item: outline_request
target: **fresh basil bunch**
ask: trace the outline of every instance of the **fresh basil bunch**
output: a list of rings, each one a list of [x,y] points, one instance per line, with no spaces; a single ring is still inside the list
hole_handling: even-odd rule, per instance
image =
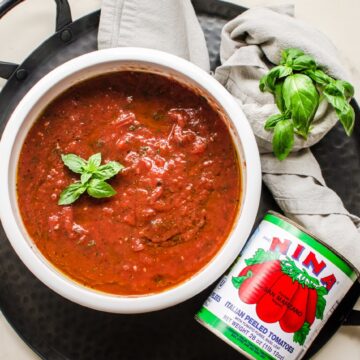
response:
[[[116,194],[116,192],[111,185],[106,182],[106,181],[114,176],[122,170],[124,166],[117,162],[113,161],[107,163],[101,166],[101,153],[97,153],[89,157],[87,161],[74,154],[67,154],[61,156],[63,163],[73,172],[81,175],[80,181],[71,184],[61,192],[58,203],[60,205],[68,205],[74,202],[86,191],[91,196],[95,198],[101,198],[110,197]]]
[[[295,134],[306,139],[312,128],[312,123],[320,102],[324,98],[332,105],[347,135],[350,136],[353,130],[355,118],[355,113],[349,102],[355,93],[352,85],[346,81],[334,79],[325,73],[311,56],[298,49],[290,48],[283,51],[280,64],[272,69],[260,79],[259,87],[262,92],[266,91],[273,94],[280,113],[270,116],[265,123],[264,129],[274,132],[272,144],[274,153],[279,160],[285,159],[293,148]]]

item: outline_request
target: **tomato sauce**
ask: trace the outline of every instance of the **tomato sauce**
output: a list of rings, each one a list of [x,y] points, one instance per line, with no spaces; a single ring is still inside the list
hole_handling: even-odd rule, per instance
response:
[[[73,87],[54,100],[37,120],[27,135],[19,157],[17,187],[19,209],[27,231],[43,255],[60,270],[79,283],[103,292],[125,295],[148,294],[162,291],[191,277],[207,264],[221,248],[231,230],[238,209],[241,192],[241,179],[236,151],[225,123],[205,99],[177,82],[162,76],[140,72],[118,72],[88,80]],[[85,194],[70,206],[59,206],[58,201],[61,190],[80,178],[64,166],[60,154],[73,153],[85,159],[100,151],[104,161],[118,161],[126,167],[109,182],[117,192],[115,196],[105,199],[94,199]]]

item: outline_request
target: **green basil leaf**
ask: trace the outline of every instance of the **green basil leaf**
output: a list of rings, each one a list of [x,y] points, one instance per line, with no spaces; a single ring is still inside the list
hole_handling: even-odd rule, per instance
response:
[[[341,111],[345,110],[347,102],[347,101],[344,96],[338,88],[333,84],[328,84],[324,89],[323,94],[326,99],[334,108],[336,110],[341,112]]]
[[[315,70],[317,65],[313,57],[310,56],[305,54],[298,57],[293,61],[292,68],[297,71],[305,70],[310,69],[308,70],[312,69]]]
[[[345,104],[341,111],[340,111],[336,109],[336,112],[338,116],[340,121],[343,126],[346,133],[349,137],[352,133],[354,128],[355,120],[355,114],[354,110],[350,104],[346,101],[345,100]]]
[[[64,155],[61,155],[61,158],[64,164],[72,171],[76,173],[82,173],[84,166],[86,166],[86,162],[80,157],[74,154],[68,154]]]
[[[304,138],[305,139],[307,139],[308,134],[310,131],[310,127],[308,131],[307,130],[303,128],[299,128],[299,129],[294,128],[294,132],[295,134],[300,136]]]
[[[333,106],[340,121],[343,126],[346,133],[349,137],[351,135],[354,127],[355,121],[355,114],[354,110],[347,100],[344,95],[336,84],[332,83],[325,87],[323,94],[329,103]]]
[[[266,262],[279,259],[280,255],[281,254],[277,251],[274,252],[269,250],[265,251],[266,250],[259,248],[251,258],[245,259],[245,262],[248,266]]]
[[[232,282],[233,286],[237,289],[239,289],[245,280],[251,278],[253,274],[251,270],[249,270],[246,275],[238,277],[232,277]]]
[[[345,98],[350,99],[354,96],[354,88],[349,82],[342,80],[336,80],[335,83],[334,83],[337,88],[341,91]]]
[[[284,82],[283,89],[283,95],[286,107],[291,113],[295,129],[306,136],[309,130],[310,125],[316,113],[319,103],[319,95],[317,90],[311,79],[307,76],[303,74],[294,74],[287,77]]]
[[[274,67],[262,78],[260,80],[260,89],[262,92],[266,91],[270,92],[274,92],[275,88],[275,83],[278,78],[279,72],[278,67]]]
[[[285,112],[285,105],[283,95],[283,90],[282,92],[283,86],[283,82],[277,82],[275,85],[275,91],[274,95],[275,97],[275,101],[277,106],[281,112]]]
[[[319,286],[321,287],[317,287],[316,290],[318,294],[318,296],[323,296],[328,294],[328,290],[323,286]]]
[[[259,84],[259,88],[261,92],[265,92],[266,90],[266,83],[268,74],[265,75],[260,79]]]
[[[293,335],[293,340],[294,342],[299,344],[302,345],[305,343],[306,338],[308,335],[310,331],[310,325],[309,323],[305,321],[301,328],[296,332]]]
[[[279,65],[278,68],[278,77],[279,79],[287,76],[291,74],[292,74],[292,68],[291,68],[287,66],[283,66]]]
[[[277,80],[281,78],[285,77],[291,74],[293,70],[289,67],[281,65],[280,65],[271,69],[264,77],[260,79],[260,89],[262,92],[267,91],[274,93],[275,91],[275,85]]]
[[[326,305],[326,301],[324,297],[327,293],[327,291],[325,292],[323,289],[327,290],[324,287],[318,287],[320,288],[316,288],[316,289],[318,296],[316,307],[316,315],[315,315],[317,319],[323,319],[324,312]]]
[[[299,57],[305,54],[304,53],[302,50],[294,48],[289,48],[282,51],[282,52],[280,64],[285,65],[291,66],[292,65],[294,60]]]
[[[84,184],[88,182],[93,175],[94,174],[87,172],[85,172],[81,174],[81,183]]]
[[[86,190],[86,186],[80,182],[75,182],[64,189],[60,195],[58,203],[58,205],[68,205],[76,201]]]
[[[88,194],[93,197],[96,198],[103,198],[110,197],[116,194],[116,192],[111,185],[110,185],[104,181],[99,179],[92,179],[89,184],[87,190]]]
[[[95,154],[89,157],[87,165],[87,169],[89,172],[93,172],[100,166],[102,157],[100,152]]]
[[[58,203],[60,205],[67,205],[72,203],[78,199],[86,190],[90,196],[97,198],[109,197],[115,195],[116,191],[108,184],[104,181],[114,176],[123,169],[123,165],[117,162],[113,161],[103,165],[101,165],[101,153],[97,153],[89,157],[88,162],[74,154],[62,155],[62,159],[65,165],[75,172],[81,174],[80,180],[67,187],[60,195]]]
[[[124,167],[123,165],[117,162],[113,161],[101,166],[94,172],[94,177],[103,180],[105,180],[109,179],[119,173]]]
[[[322,86],[326,86],[327,85],[331,82],[333,81],[333,79],[320,69],[316,69],[314,70],[306,70],[304,73],[307,75],[314,81],[318,84]]]
[[[332,80],[330,83],[325,86],[323,93],[328,95],[338,97],[342,97],[344,96],[343,91],[344,93],[344,89],[338,85],[337,87],[336,82],[337,81]]]
[[[285,120],[282,120],[277,123],[274,129],[273,143],[273,149],[274,153],[279,160],[284,160],[288,155],[293,148],[294,140],[294,126],[293,122],[289,119]]]
[[[279,121],[284,120],[284,115],[282,114],[277,114],[270,116],[266,121],[264,127],[265,130],[270,130],[274,129],[274,128]]]

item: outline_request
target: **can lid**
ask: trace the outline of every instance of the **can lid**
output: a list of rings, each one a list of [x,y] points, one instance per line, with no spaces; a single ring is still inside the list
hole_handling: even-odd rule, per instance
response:
[[[301,226],[297,224],[293,221],[289,219],[284,216],[273,211],[270,211],[265,215],[264,220],[269,222],[282,228],[298,238],[302,241],[310,246],[316,250],[335,265],[343,272],[352,280],[354,281],[358,278],[358,273],[355,268],[346,259],[333,249],[315,236],[310,233],[305,229]]]

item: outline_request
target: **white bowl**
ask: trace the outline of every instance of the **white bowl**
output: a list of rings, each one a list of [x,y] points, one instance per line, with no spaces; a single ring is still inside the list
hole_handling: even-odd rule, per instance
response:
[[[178,57],[158,51],[138,48],[119,48],[93,52],[74,59],[60,66],[41,79],[27,94],[14,111],[4,131],[0,145],[0,196],[1,202],[0,211],[1,221],[7,236],[18,256],[35,276],[53,290],[70,300],[93,309],[116,313],[139,313],[162,309],[186,300],[203,290],[225,272],[238,255],[249,235],[257,213],[261,189],[261,170],[258,150],[252,130],[243,112],[229,93],[214,79],[210,75],[191,63]],[[242,173],[242,199],[240,209],[231,233],[222,247],[211,261],[195,275],[186,281],[160,293],[141,296],[123,296],[107,294],[85,287],[66,276],[50,263],[39,251],[27,233],[19,213],[16,194],[16,176],[19,154],[25,138],[31,126],[49,102],[69,87],[87,78],[113,71],[130,69],[149,71],[167,75],[198,90],[214,103],[223,113],[240,159],[240,165]]]

